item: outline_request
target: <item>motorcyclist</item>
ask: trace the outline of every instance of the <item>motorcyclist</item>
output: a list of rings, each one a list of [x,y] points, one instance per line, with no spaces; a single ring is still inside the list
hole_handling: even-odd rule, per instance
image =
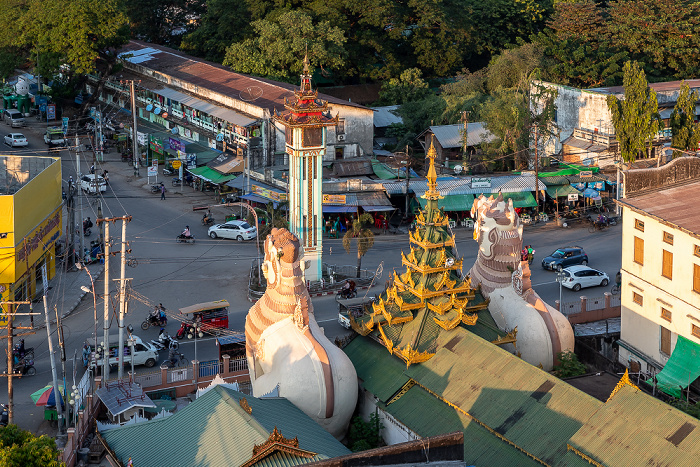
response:
[[[183,231],[181,235],[182,237],[189,238],[191,237],[191,234],[189,225],[187,225]]]
[[[161,302],[156,308],[161,326],[165,326],[167,323],[167,316],[165,312],[165,307],[164,307]]]
[[[202,221],[203,224],[207,224],[211,219],[211,212],[212,211],[208,210],[204,213]]]
[[[348,280],[343,286],[341,290],[341,295],[344,297],[348,297],[355,291],[356,285],[354,281],[350,280]]]
[[[618,270],[618,271],[615,276],[615,281],[618,288],[621,286],[621,270]]]
[[[158,337],[159,342],[164,343],[168,341],[169,337],[169,336],[165,328],[161,327],[160,330]]]
[[[92,222],[90,217],[87,217],[83,222],[83,230],[84,232],[89,228],[93,227],[93,222]]]
[[[605,216],[601,213],[598,217],[597,219],[597,223],[601,225],[605,225],[607,223],[606,220]]]

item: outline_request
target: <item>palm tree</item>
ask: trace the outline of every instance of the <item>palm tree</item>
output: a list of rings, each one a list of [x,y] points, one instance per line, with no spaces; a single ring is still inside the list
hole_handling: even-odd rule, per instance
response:
[[[372,225],[374,222],[373,216],[368,213],[363,213],[358,218],[353,220],[351,229],[348,229],[343,238],[343,246],[347,253],[350,253],[353,238],[356,239],[357,245],[357,278],[360,278],[361,262],[361,258],[374,246],[374,234],[366,225]]]
[[[287,220],[288,210],[288,201],[278,203],[276,208],[272,202],[267,203],[264,216],[266,217],[265,225],[259,228],[259,236],[261,240],[260,249],[264,254],[264,241],[273,228],[283,228],[288,229],[289,225]],[[253,217],[249,214],[249,223],[253,223]],[[258,215],[260,218],[260,211]]]

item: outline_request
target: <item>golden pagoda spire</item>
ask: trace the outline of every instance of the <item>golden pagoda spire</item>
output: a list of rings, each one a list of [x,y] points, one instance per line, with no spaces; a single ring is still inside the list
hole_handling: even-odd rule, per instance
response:
[[[429,169],[427,173],[428,189],[423,196],[423,198],[436,200],[442,198],[439,193],[437,189],[437,175],[435,167],[435,160],[437,156],[437,153],[434,146],[434,136],[431,136],[431,142],[430,147],[427,154],[427,157],[430,161]]]
[[[309,44],[305,45],[305,55],[303,63],[304,67],[303,68],[303,74],[308,76],[309,72],[309,67],[310,63],[308,57],[308,45]]]

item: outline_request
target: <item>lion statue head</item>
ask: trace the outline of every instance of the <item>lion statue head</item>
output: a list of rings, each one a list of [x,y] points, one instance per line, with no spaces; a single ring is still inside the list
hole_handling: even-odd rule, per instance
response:
[[[298,238],[286,229],[273,228],[267,237],[264,244],[264,249],[265,253],[262,268],[263,273],[266,278],[269,287],[275,288],[280,282],[283,269],[293,269],[302,259],[303,255]]]

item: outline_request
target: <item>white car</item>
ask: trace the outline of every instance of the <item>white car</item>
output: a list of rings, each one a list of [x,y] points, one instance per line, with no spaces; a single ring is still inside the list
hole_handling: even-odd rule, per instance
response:
[[[4,137],[4,143],[12,147],[28,146],[28,141],[24,135],[20,133],[10,133]]]
[[[235,239],[240,242],[244,240],[250,240],[255,238],[257,234],[257,230],[245,221],[239,220],[233,220],[225,223],[212,226],[208,229],[208,234],[212,239],[221,238]]]
[[[106,183],[103,177],[93,174],[88,174],[80,176],[80,189],[87,193],[95,194],[99,189],[99,192],[105,192],[107,188],[106,187]]]
[[[587,266],[576,265],[563,269],[564,278],[562,284],[565,287],[577,292],[582,288],[588,287],[601,286],[606,287],[609,283],[609,276],[604,272],[593,269]]]

